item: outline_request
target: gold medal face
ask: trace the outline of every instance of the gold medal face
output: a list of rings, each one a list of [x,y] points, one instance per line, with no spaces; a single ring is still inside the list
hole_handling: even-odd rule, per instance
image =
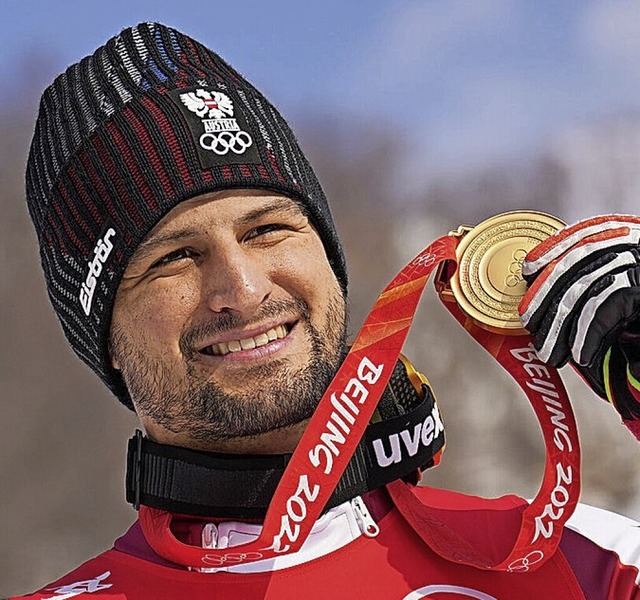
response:
[[[518,313],[518,306],[527,288],[521,272],[522,262],[529,251],[565,225],[562,221],[550,215],[533,211],[515,211],[494,216],[465,232],[457,248],[458,268],[450,281],[451,291],[460,308],[483,328],[502,333],[517,334],[523,332]]]

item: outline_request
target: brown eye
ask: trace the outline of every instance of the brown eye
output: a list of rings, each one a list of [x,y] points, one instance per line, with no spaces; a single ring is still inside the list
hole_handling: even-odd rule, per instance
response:
[[[192,258],[196,256],[196,252],[189,248],[182,248],[171,252],[165,255],[151,265],[151,268],[155,268],[164,265],[177,262],[184,259],[188,259]]]
[[[270,223],[270,224],[258,226],[252,230],[245,236],[245,240],[249,240],[272,233],[284,230],[290,228],[284,224],[278,223]]]

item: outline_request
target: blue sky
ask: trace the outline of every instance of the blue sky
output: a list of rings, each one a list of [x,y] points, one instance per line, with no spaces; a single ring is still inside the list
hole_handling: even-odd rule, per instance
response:
[[[367,119],[399,131],[411,138],[418,159],[436,156],[441,166],[473,167],[536,150],[569,128],[640,111],[640,3],[636,0],[397,0],[297,2],[292,0],[211,2],[129,0],[93,1],[1,0],[0,99],[11,95],[11,82],[25,77],[25,57],[37,53],[46,57],[51,76],[91,51],[121,29],[142,20],[158,20],[184,31],[217,51],[258,86],[292,119],[311,111],[335,112],[353,119]]]

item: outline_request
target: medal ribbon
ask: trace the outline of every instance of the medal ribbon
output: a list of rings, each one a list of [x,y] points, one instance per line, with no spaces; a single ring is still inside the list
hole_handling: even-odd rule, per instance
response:
[[[339,370],[324,394],[284,472],[267,511],[261,534],[254,541],[226,549],[207,549],[184,544],[175,537],[170,528],[172,513],[140,505],[139,520],[146,539],[158,554],[175,563],[194,568],[206,568],[242,564],[295,552],[302,546],[345,470],[373,414],[393,371],[425,286],[435,267],[444,260],[454,261],[458,238],[443,236],[428,246],[400,271],[378,298]],[[535,500],[525,511],[518,540],[508,558],[493,567],[453,533],[454,540],[437,534],[443,529],[437,522],[425,528],[420,513],[420,503],[405,482],[397,481],[387,487],[406,519],[413,515],[420,519],[420,533],[435,551],[448,559],[493,569],[512,570],[516,560],[532,562],[532,552],[542,553],[537,566],[552,554],[558,544],[563,525],[577,503],[579,483],[579,450],[575,425],[566,392],[556,371],[538,362],[527,335],[516,338],[524,346],[510,346],[506,338],[480,330],[471,332],[518,381],[532,403],[543,429],[548,454],[543,485]],[[467,321],[455,305],[448,307],[464,325]],[[550,402],[563,416],[550,410]],[[565,465],[567,454],[573,460]]]

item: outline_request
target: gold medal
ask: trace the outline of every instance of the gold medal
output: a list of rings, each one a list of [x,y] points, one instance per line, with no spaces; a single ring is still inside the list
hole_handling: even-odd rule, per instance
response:
[[[458,266],[448,285],[439,286],[444,300],[455,300],[461,309],[481,327],[499,333],[513,335],[524,333],[518,314],[518,306],[527,288],[521,272],[522,263],[527,253],[538,244],[563,227],[564,223],[551,215],[534,211],[513,211],[492,217],[473,227],[461,226],[450,235],[460,236],[461,240],[456,251]]]

